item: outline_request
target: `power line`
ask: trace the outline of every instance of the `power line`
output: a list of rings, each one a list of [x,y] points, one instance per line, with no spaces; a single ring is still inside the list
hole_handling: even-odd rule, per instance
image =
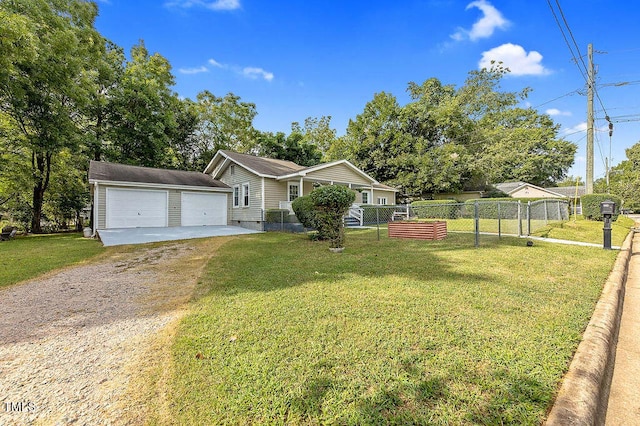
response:
[[[591,87],[605,115],[608,116],[606,109],[596,87],[595,81],[590,81],[589,74],[589,68],[585,62],[582,54],[564,13],[559,1],[560,0],[555,0],[555,3],[565,26],[577,53],[577,56],[568,39],[563,27],[559,20],[557,15],[550,0],[547,1],[550,8],[567,46],[568,47],[573,59],[588,87]]]
[[[557,25],[571,54],[572,58],[574,62],[578,68],[584,80],[588,83],[588,79],[585,73],[587,68],[586,65],[584,70],[580,66],[577,59],[572,47],[567,37],[561,24],[550,0],[547,0],[547,2],[553,15]]]

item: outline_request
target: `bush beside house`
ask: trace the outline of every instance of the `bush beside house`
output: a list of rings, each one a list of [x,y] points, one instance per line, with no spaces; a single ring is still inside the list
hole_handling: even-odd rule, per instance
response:
[[[343,218],[355,200],[355,193],[345,186],[333,185],[320,187],[312,191],[309,196],[314,206],[315,212],[315,220],[318,231],[329,239],[331,248],[339,248],[343,247],[344,239],[344,225]]]

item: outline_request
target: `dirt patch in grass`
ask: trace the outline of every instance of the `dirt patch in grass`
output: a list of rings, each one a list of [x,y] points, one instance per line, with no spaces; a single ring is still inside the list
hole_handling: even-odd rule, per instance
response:
[[[174,326],[183,314],[182,308],[191,298],[196,288],[202,268],[228,238],[218,238],[126,247],[110,248],[89,262],[48,273],[36,279],[0,289],[0,364],[0,403],[30,403],[33,409],[26,412],[8,412],[0,409],[0,424],[127,424],[144,422],[148,411],[162,406],[162,398],[151,398],[155,394],[162,395],[164,373],[168,372],[165,353],[168,342],[172,340]]]
[[[171,347],[181,320],[188,311],[188,302],[197,297],[197,288],[204,269],[210,260],[230,238],[215,238],[198,241],[191,249],[193,254],[171,262],[159,262],[156,268],[156,275],[160,278],[153,284],[153,290],[142,299],[147,313],[151,315],[164,312],[171,312],[171,319],[157,334],[138,340],[135,344],[145,348],[127,367],[127,372],[132,376],[124,403],[130,407],[137,407],[137,410],[126,410],[130,413],[128,420],[134,423],[159,424],[171,423],[168,394],[169,382],[174,374],[174,370]]]

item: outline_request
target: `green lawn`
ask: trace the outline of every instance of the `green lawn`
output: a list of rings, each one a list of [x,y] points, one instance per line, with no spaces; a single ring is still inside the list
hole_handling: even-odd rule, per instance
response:
[[[564,222],[552,223],[532,234],[542,237],[603,244],[603,222],[597,221],[589,221],[580,218],[574,221],[572,217],[570,221]],[[624,216],[619,216],[617,220],[612,223],[612,245],[621,246],[629,232],[630,228],[634,226],[634,220]]]
[[[38,235],[15,238],[9,241],[0,242],[0,261],[3,265],[0,269],[0,288],[28,279],[36,277],[42,274],[89,258],[103,251],[101,243],[95,240],[81,238],[81,234],[54,234],[50,235]]]
[[[540,424],[553,399],[554,393],[581,337],[617,253],[600,249],[541,243],[529,248],[519,238],[487,239],[479,249],[473,248],[473,235],[453,234],[439,242],[390,240],[384,231],[380,242],[374,230],[348,232],[345,253],[330,254],[325,243],[311,242],[302,235],[271,233],[237,238],[223,246],[200,280],[203,293],[179,328],[174,345],[168,393],[170,420],[182,424]]]

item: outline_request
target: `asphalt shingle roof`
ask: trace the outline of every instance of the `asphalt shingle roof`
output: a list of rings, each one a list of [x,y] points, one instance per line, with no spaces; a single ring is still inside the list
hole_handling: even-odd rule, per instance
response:
[[[121,182],[149,183],[170,185],[221,188],[231,188],[218,180],[212,179],[210,175],[199,172],[152,168],[97,161],[91,161],[89,168],[89,180]]]
[[[259,157],[248,154],[243,154],[225,150],[221,150],[222,153],[237,163],[262,175],[273,176],[280,176],[294,173],[306,168],[290,161],[267,158]]]

